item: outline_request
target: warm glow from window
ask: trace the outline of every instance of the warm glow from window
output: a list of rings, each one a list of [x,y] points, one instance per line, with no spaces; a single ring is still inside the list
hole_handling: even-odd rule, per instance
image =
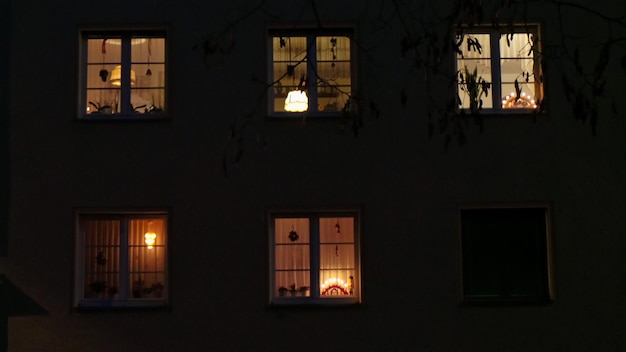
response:
[[[81,109],[81,115],[85,118],[107,118],[111,115],[119,114],[131,117],[139,117],[143,114],[160,114],[165,111],[166,97],[166,40],[162,31],[113,31],[95,32],[87,31],[83,32],[83,37],[81,69],[82,74],[81,87],[81,100],[84,105]],[[129,71],[127,79],[123,73]]]
[[[110,80],[112,86],[121,86],[121,67],[122,66],[118,65],[111,71]],[[134,70],[130,70],[131,80],[131,86],[135,86],[136,80],[136,74]]]
[[[352,302],[357,302],[359,295],[359,279],[356,214],[352,212],[333,217],[326,214],[320,216],[316,214],[301,214],[302,217],[274,217],[271,234],[273,243],[272,260],[273,280],[272,287],[273,297],[287,304],[296,297],[309,302],[328,302],[333,299],[347,299]]]
[[[156,239],[156,234],[153,232],[146,232],[144,236],[145,240],[145,244],[146,244],[148,249],[152,249]]]
[[[326,35],[320,36],[318,30],[304,31],[296,31],[291,37],[289,31],[281,30],[270,30],[272,58],[270,64],[268,79],[272,82],[273,88],[270,92],[270,113],[286,113],[303,112],[338,115],[346,105],[352,93],[353,70],[350,31],[345,29],[338,29],[335,35]],[[302,79],[306,79],[306,94],[302,89]]]
[[[150,305],[162,305],[167,296],[167,277],[166,273],[167,261],[167,214],[120,213],[99,214],[80,214],[79,219],[79,228],[77,234],[77,261],[76,304],[82,306],[128,306],[147,299],[151,301]]]
[[[458,92],[461,103],[460,108],[469,109],[472,101],[485,110],[532,110],[537,109],[539,100],[543,97],[543,86],[541,80],[541,70],[537,54],[539,48],[538,27],[522,28],[512,34],[509,29],[505,31],[493,30],[486,30],[482,33],[464,33],[457,57],[457,65],[459,85]],[[462,82],[470,75],[476,71],[476,80],[481,79],[491,85],[488,94],[478,92],[479,98],[473,98],[468,91],[475,91]],[[461,39],[460,35],[457,40]]]
[[[308,108],[308,98],[305,92],[300,90],[296,90],[294,91],[290,91],[287,96],[284,107],[285,111],[292,112],[305,112]]]

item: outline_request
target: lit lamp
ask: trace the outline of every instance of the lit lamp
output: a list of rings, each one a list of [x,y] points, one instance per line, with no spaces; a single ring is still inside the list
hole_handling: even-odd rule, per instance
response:
[[[111,72],[110,79],[111,85],[116,86],[120,86],[121,84],[121,67],[122,66],[118,65]],[[136,75],[134,70],[130,70],[131,80],[131,86],[134,86],[136,81]]]
[[[284,110],[290,112],[305,112],[308,108],[308,98],[304,89],[307,80],[303,77],[301,77],[299,85],[297,89],[289,92],[285,101]]]
[[[536,101],[522,91],[519,97],[517,97],[515,92],[511,92],[509,96],[508,94],[502,101],[502,108],[508,109],[513,108],[530,108],[534,109],[537,108]]]
[[[146,232],[144,236],[145,240],[145,244],[146,244],[148,249],[152,249],[154,244],[155,244],[156,234],[157,233],[151,232]]]
[[[301,90],[295,90],[289,92],[285,101],[284,110],[290,112],[305,112],[308,108],[308,98],[305,92]]]

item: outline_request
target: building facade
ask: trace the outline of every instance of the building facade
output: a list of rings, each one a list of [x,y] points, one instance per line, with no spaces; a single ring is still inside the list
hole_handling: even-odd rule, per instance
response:
[[[401,38],[407,33],[394,16],[392,2],[315,1],[219,2],[152,0],[91,2],[22,0],[2,3],[9,50],[1,50],[2,101],[9,108],[0,127],[0,158],[5,164],[0,193],[6,195],[7,236],[0,235],[2,273],[47,312],[39,315],[9,317],[6,331],[9,351],[294,351],[616,351],[626,349],[626,275],[624,261],[626,218],[626,127],[623,101],[616,99],[617,115],[602,110],[595,135],[577,117],[566,97],[559,60],[542,60],[528,48],[556,43],[562,30],[582,36],[602,35],[605,22],[567,8],[573,18],[586,19],[558,25],[551,7],[533,9],[530,26],[517,26],[507,44],[503,32],[476,26],[462,38],[481,41],[481,50],[469,45],[442,58],[442,69],[467,73],[455,86],[415,74]],[[446,102],[458,94],[464,105],[455,111],[471,113],[473,98],[468,80],[475,67],[477,81],[491,82],[489,94],[482,98],[482,133],[471,117],[460,121],[467,143],[445,145],[445,136],[429,136],[429,97]],[[625,74],[616,55],[605,65],[614,77]],[[287,105],[293,92],[306,92],[305,106]],[[616,14],[625,10],[607,0],[601,13]],[[622,86],[609,80],[606,89],[618,94]],[[596,51],[581,52],[582,61],[596,59]],[[368,119],[353,120],[366,110]],[[623,25],[613,32],[624,37]]]

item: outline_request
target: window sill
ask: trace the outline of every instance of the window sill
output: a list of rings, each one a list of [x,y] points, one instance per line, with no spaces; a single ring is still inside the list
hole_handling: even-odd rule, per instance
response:
[[[143,121],[168,120],[168,115],[163,113],[149,113],[147,114],[139,113],[137,114],[86,114],[79,117],[78,120],[83,121]]]
[[[540,297],[518,296],[514,297],[492,296],[475,296],[471,297],[465,297],[460,305],[469,307],[474,306],[546,306],[552,304],[553,300],[547,297]]]
[[[76,310],[83,311],[121,310],[157,310],[167,308],[167,302],[161,299],[124,301],[91,299],[87,299],[81,301],[75,308]]]
[[[545,112],[541,112],[537,109],[484,109],[480,110],[478,115],[482,117],[526,117],[524,118],[533,117],[542,117],[546,115]],[[469,109],[460,109],[456,112],[460,115],[464,115],[468,117],[473,116]]]
[[[278,112],[270,113],[266,118],[273,120],[289,120],[294,121],[311,120],[336,120],[341,118],[342,111],[333,111],[331,112],[290,112]]]
[[[347,298],[317,299],[295,298],[285,298],[287,299],[276,298],[266,307],[271,310],[298,310],[303,309],[320,310],[331,309],[329,310],[357,309],[362,308],[364,305],[354,298]]]
[[[272,306],[335,306],[358,305],[360,301],[356,297],[334,298],[323,298],[301,297],[277,297],[272,300],[271,303]]]

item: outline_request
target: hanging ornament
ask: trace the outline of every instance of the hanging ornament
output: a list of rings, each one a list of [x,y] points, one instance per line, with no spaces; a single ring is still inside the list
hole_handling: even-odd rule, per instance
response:
[[[99,72],[99,75],[102,81],[106,83],[109,72],[106,70],[104,65],[106,52],[106,43],[107,39],[103,39],[101,46],[101,51],[103,59],[102,58],[103,64],[102,68]]]
[[[96,259],[96,264],[100,266],[102,266],[106,265],[107,261],[107,259],[103,251],[99,251],[97,254]]]
[[[150,67],[151,49],[151,39],[148,39],[148,67],[146,72],[146,76],[151,76],[152,74]]]
[[[339,237],[341,235],[341,231],[339,221],[338,223],[338,219],[335,225],[336,233]],[[335,252],[336,252],[336,256],[339,256],[338,251],[338,245],[336,245]]]
[[[293,242],[298,240],[299,238],[299,236],[295,230],[295,229],[291,228],[293,229],[289,232],[288,238]]]

